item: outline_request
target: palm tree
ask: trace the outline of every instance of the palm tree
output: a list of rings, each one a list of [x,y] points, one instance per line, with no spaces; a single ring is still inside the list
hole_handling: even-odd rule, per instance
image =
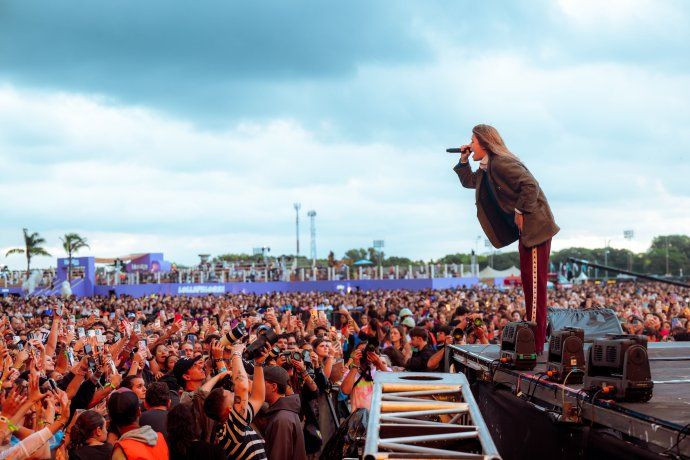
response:
[[[69,233],[60,238],[61,242],[62,240],[64,250],[68,253],[68,281],[71,281],[71,277],[72,263],[73,254],[84,248],[91,248],[88,244],[86,239],[75,233]]]
[[[29,234],[28,228],[24,228],[23,231],[25,246],[24,248],[17,248],[11,249],[6,253],[6,257],[12,254],[17,254],[22,253],[26,255],[27,263],[27,276],[30,276],[30,268],[31,258],[34,256],[51,256],[43,247],[39,246],[45,243],[45,239],[43,238],[36,232]]]

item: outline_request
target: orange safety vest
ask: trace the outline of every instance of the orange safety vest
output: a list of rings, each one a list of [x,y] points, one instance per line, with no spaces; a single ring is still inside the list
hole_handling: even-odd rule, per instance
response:
[[[116,442],[116,446],[120,446],[128,460],[150,460],[169,459],[169,453],[166,441],[161,433],[157,433],[158,437],[158,443],[154,446],[149,446],[148,444],[132,439],[127,439]]]

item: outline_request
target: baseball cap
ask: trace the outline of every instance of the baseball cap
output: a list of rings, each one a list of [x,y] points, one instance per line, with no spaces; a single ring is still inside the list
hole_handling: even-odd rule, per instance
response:
[[[415,322],[413,318],[409,316],[407,317],[406,317],[402,320],[401,324],[408,327],[415,327]]]
[[[409,308],[402,308],[399,314],[399,318],[403,318],[409,316],[414,316]]]
[[[191,358],[180,358],[175,364],[173,368],[173,374],[177,381],[180,386],[184,387],[184,381],[183,377],[194,365],[202,356],[198,355]]]
[[[282,385],[287,386],[289,381],[289,376],[287,371],[283,368],[279,366],[270,366],[264,369],[264,379],[265,381]]]

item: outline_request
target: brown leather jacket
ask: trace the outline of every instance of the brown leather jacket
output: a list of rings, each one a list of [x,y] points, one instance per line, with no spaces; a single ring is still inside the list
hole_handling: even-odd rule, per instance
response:
[[[504,155],[490,155],[487,172],[480,168],[473,172],[469,163],[458,163],[454,168],[464,188],[476,188],[477,217],[489,241],[497,248],[504,247],[519,239],[524,246],[531,247],[540,244],[553,237],[560,229],[556,224],[545,196],[538,183],[529,171],[517,158]],[[519,235],[514,222],[515,208],[524,214],[523,232]],[[486,181],[487,176],[491,182]]]

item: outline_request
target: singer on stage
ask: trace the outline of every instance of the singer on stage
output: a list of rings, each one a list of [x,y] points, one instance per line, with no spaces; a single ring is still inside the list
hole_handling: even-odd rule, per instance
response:
[[[460,161],[454,168],[463,187],[475,189],[478,220],[490,242],[497,248],[504,247],[519,239],[520,269],[526,309],[526,320],[536,322],[535,338],[537,353],[543,352],[546,332],[547,279],[551,239],[559,231],[545,196],[537,181],[523,164],[506,146],[497,130],[492,126],[480,124],[473,128],[471,143],[460,147]],[[468,159],[472,152],[472,160],[480,162],[477,171],[472,171]]]

